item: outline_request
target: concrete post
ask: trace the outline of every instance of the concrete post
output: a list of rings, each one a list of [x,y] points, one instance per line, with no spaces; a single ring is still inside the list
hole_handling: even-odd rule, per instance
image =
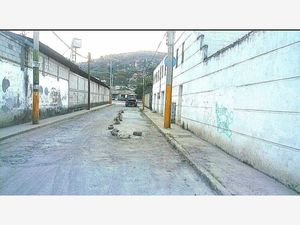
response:
[[[164,128],[170,128],[171,120],[171,112],[172,92],[172,85],[173,65],[173,60],[174,44],[174,40],[175,32],[173,31],[169,31],[167,34],[168,55],[167,66],[166,88],[165,100],[164,123]]]
[[[112,60],[110,60],[110,87],[111,89],[113,84],[112,71]]]
[[[32,106],[32,123],[34,124],[38,124],[39,122],[39,33],[40,32],[36,31],[34,32],[33,33],[33,46],[34,44],[33,51],[33,92],[32,101],[33,99]]]
[[[145,75],[143,70],[143,85],[142,100],[142,110],[144,110],[145,98]]]

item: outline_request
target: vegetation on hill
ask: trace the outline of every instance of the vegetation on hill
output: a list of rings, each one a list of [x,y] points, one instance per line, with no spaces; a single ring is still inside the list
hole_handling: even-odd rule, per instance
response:
[[[136,90],[139,96],[142,83],[142,77],[144,69],[145,71],[146,78],[145,87],[147,83],[147,90],[152,89],[152,75],[153,71],[166,54],[165,53],[157,52],[154,57],[155,52],[151,51],[139,51],[137,52],[123,53],[119,54],[115,54],[103,56],[97,59],[92,59],[90,67],[91,75],[96,77],[101,80],[105,80],[108,85],[110,81],[110,62],[112,59],[112,71],[114,79],[112,84],[115,86],[120,86],[125,87]],[[82,63],[79,63],[79,67],[86,71],[87,71],[87,63],[86,62]]]

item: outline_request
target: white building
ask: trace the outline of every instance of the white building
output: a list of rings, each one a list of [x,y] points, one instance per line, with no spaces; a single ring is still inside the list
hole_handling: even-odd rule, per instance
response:
[[[167,57],[164,57],[164,58],[161,62],[156,68],[153,73],[153,88],[152,107],[153,111],[163,114],[164,110],[165,95],[166,81],[167,68],[164,63],[164,59]]]
[[[174,50],[174,57],[178,60],[174,68],[172,86],[172,100],[176,105],[176,123],[192,131],[197,135],[213,144],[218,146],[225,151],[296,190],[300,192],[300,69],[300,31],[258,31],[254,32],[204,31],[191,31],[187,32],[176,33],[176,38]],[[153,109],[159,113],[163,112],[164,102],[161,98],[165,90],[165,69],[162,62],[154,72],[153,97]]]

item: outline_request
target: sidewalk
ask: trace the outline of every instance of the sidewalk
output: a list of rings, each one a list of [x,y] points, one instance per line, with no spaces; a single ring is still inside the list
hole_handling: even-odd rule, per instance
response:
[[[39,124],[33,125],[32,122],[11,126],[10,127],[0,128],[0,141],[16,135],[24,133],[35,129],[56,123],[61,121],[70,119],[84,114],[98,110],[112,105],[113,104],[105,104],[107,105],[103,105],[91,108],[90,110],[82,110],[71,113],[68,113],[63,115],[55,116],[41,120],[40,119]]]
[[[166,138],[171,145],[185,158],[208,183],[214,190],[223,195],[297,195],[298,193],[290,189],[276,180],[253,168],[247,165],[223,151],[219,148],[205,141],[188,131],[183,129],[179,125],[172,124],[170,129],[163,128],[163,117],[157,113],[153,113],[149,109],[145,108],[144,113],[153,123]]]

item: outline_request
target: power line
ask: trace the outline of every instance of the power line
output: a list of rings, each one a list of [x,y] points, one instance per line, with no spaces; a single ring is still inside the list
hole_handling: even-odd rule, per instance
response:
[[[74,49],[70,47],[67,43],[62,40],[62,38],[60,38],[58,34],[56,34],[53,30],[52,33],[67,47],[73,52],[75,52],[75,54],[81,56],[83,58],[88,59],[88,57],[82,55],[73,50]],[[64,55],[66,53],[65,51]]]
[[[166,31],[164,34],[164,35],[161,40],[157,47],[156,51],[155,52],[151,59],[149,64],[144,68],[143,72],[144,72],[148,69],[150,64],[152,64],[152,62],[158,51],[158,50],[160,47],[167,33]]]
[[[160,47],[167,33],[166,31],[164,34],[164,35],[161,40],[157,47],[157,48],[153,56],[150,61],[150,63],[144,68],[143,73],[143,84],[142,88],[143,86],[142,97],[142,110],[144,110],[145,100],[144,101],[145,95],[145,72],[149,67],[149,65],[151,65],[153,60],[156,55],[156,54],[158,51],[158,50]]]

